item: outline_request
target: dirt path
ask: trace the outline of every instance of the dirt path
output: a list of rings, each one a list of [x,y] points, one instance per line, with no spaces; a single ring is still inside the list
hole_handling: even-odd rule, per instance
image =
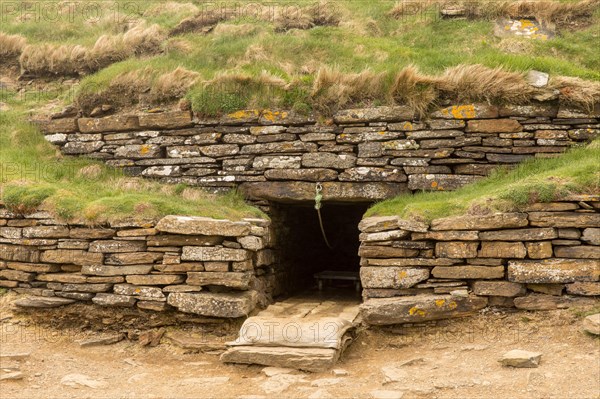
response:
[[[17,366],[24,375],[22,380],[0,382],[0,397],[5,398],[230,398],[250,397],[347,398],[371,397],[376,390],[396,391],[395,397],[412,398],[600,398],[600,340],[581,331],[581,311],[567,310],[531,313],[509,313],[489,310],[471,318],[440,323],[436,326],[363,331],[336,368],[344,370],[348,375],[334,375],[331,371],[313,374],[298,372],[267,377],[259,366],[236,366],[222,364],[214,354],[189,353],[163,340],[157,348],[142,347],[135,341],[124,341],[108,346],[81,348],[76,341],[94,335],[71,329],[59,330],[35,324],[28,316],[12,315],[4,300],[0,312],[0,353],[31,352],[27,358],[19,362],[3,359],[2,368]],[[497,361],[503,353],[516,348],[542,352],[542,362],[538,368],[518,369],[502,367]],[[83,374],[95,388],[67,383],[65,376]]]

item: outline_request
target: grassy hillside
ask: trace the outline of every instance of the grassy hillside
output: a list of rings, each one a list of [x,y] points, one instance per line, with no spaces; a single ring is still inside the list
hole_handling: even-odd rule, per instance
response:
[[[558,24],[560,34],[546,41],[521,38],[499,38],[494,35],[494,16],[511,13],[500,5],[519,2],[468,2],[477,11],[470,19],[442,19],[437,12],[445,3],[431,0],[407,3],[355,1],[252,2],[250,7],[245,2],[227,1],[209,4],[197,2],[123,2],[101,2],[97,17],[84,17],[84,12],[73,12],[73,18],[67,18],[69,10],[60,8],[58,21],[35,21],[10,14],[2,29],[4,33],[22,36],[23,44],[13,44],[22,69],[36,75],[84,77],[76,93],[77,101],[86,112],[103,103],[119,106],[139,105],[149,107],[187,96],[195,110],[210,115],[251,107],[283,107],[305,112],[312,110],[329,113],[338,108],[351,105],[367,105],[406,101],[406,93],[395,94],[400,89],[405,92],[410,85],[397,86],[398,75],[405,67],[413,66],[426,75],[417,85],[432,81],[428,75],[439,75],[449,68],[462,64],[474,64],[520,72],[535,69],[557,76],[562,75],[600,81],[600,56],[596,46],[599,39],[600,1],[591,0],[563,2],[574,6],[546,16],[543,9],[531,11]],[[586,10],[591,17],[581,16],[577,9]],[[418,98],[421,88],[412,88]],[[596,94],[600,97],[600,86],[595,85]]]

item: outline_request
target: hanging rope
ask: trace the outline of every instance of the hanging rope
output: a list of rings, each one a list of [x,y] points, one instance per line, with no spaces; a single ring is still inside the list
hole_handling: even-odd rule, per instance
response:
[[[323,197],[322,192],[323,188],[321,184],[322,183],[317,182],[316,185],[315,189],[316,193],[315,198],[315,208],[317,212],[320,226],[323,238],[326,244],[329,249],[333,249],[328,240],[324,229],[321,213],[321,210],[320,212],[322,206],[321,202]]]

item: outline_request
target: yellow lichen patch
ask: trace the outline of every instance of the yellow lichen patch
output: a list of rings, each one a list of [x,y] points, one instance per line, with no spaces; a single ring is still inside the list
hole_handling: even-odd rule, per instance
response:
[[[411,132],[414,128],[412,123],[410,122],[405,122],[403,126],[403,129],[406,130],[411,130]]]
[[[521,24],[521,29],[525,29],[530,28],[535,26],[535,24],[530,20],[526,19],[522,19],[519,21]]]
[[[387,133],[384,131],[379,131],[378,134],[380,135],[384,135]]]
[[[432,189],[433,188],[436,188],[438,185],[439,184],[435,181],[434,180],[431,184]]]
[[[451,107],[450,114],[456,119],[460,119],[475,118],[476,116],[475,106],[472,104],[468,105],[464,105],[456,106]]]
[[[398,273],[398,279],[402,279],[407,277],[407,275],[406,271],[401,271],[399,272]]]
[[[439,299],[434,301],[436,302],[435,303],[437,307],[442,307],[445,303],[446,302],[445,299]]]
[[[456,309],[458,305],[457,305],[455,301],[452,301],[448,303],[448,308],[452,310]]]
[[[239,119],[246,118],[254,116],[258,116],[258,114],[259,114],[257,110],[241,110],[228,114],[227,116],[234,119]]]
[[[275,120],[283,120],[287,118],[288,116],[288,112],[284,111],[276,111],[264,110],[262,114],[262,117],[267,120],[271,122],[275,122]]]
[[[140,293],[141,291],[141,289],[140,288],[136,288],[134,292],[136,293]]]
[[[423,317],[427,314],[426,313],[424,310],[420,309],[416,306],[415,306],[410,309],[409,310],[409,314],[412,316],[416,314],[417,315]]]
[[[142,145],[139,151],[141,155],[143,155],[147,154],[150,150],[149,146],[147,145]]]

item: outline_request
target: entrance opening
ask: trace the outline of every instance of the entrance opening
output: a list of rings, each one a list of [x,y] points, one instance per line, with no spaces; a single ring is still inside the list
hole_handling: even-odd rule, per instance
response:
[[[275,232],[284,289],[287,294],[293,294],[310,290],[320,291],[343,290],[355,293],[359,287],[355,278],[360,268],[360,259],[358,255],[359,243],[359,234],[358,225],[370,203],[348,204],[338,204],[324,203],[321,212],[324,229],[331,248],[327,244],[322,233],[317,213],[312,204],[295,205],[285,204],[272,204],[271,214]],[[318,272],[323,279],[314,279]],[[326,271],[333,272],[326,275],[321,274]]]

